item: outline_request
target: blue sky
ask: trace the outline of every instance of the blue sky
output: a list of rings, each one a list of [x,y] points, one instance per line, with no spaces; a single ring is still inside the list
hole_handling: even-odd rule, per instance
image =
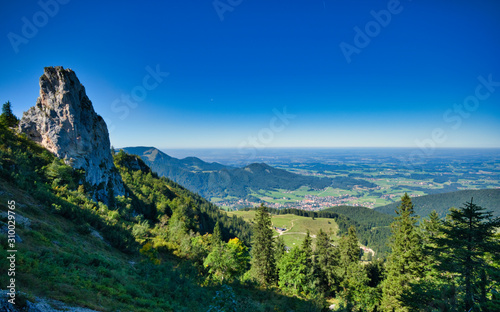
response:
[[[74,70],[85,87],[96,111],[107,121],[112,143],[116,147],[144,145],[162,148],[262,147],[500,147],[500,1],[459,1],[403,0],[377,1],[345,0],[274,1],[264,0],[171,1],[111,1],[43,0],[37,1],[2,1],[0,13],[0,67],[0,102],[10,100],[17,116],[35,104],[39,89],[38,80],[45,66],[61,65]]]

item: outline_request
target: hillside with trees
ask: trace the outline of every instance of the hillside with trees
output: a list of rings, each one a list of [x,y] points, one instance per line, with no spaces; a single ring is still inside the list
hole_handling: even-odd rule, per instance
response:
[[[329,186],[338,187],[351,187],[358,185],[373,187],[374,185],[366,181],[347,177],[338,177],[334,179],[302,175],[275,168],[263,163],[254,163],[242,168],[237,168],[226,166],[216,163],[208,163],[194,157],[179,159],[172,157],[152,147],[126,147],[126,152],[140,156],[149,167],[160,176],[167,177],[176,182],[208,199],[215,197],[224,198],[228,196],[233,196],[239,198],[245,198],[251,194],[253,190],[274,190],[278,189],[295,190],[304,185],[314,189],[323,189]]]
[[[87,185],[82,178],[83,172],[73,169],[36,144],[9,129],[1,122],[0,127],[0,197],[3,203],[14,200],[17,221],[17,256],[16,279],[21,293],[16,294],[20,309],[41,297],[55,299],[70,305],[76,305],[102,311],[128,310],[139,311],[206,311],[210,307],[216,310],[226,305],[226,298],[236,298],[231,307],[240,311],[263,311],[279,305],[314,310],[315,303],[282,295],[279,291],[261,289],[250,281],[244,282],[240,279],[249,266],[248,244],[250,244],[251,230],[246,222],[236,217],[229,217],[212,204],[168,179],[156,176],[138,157],[119,152],[114,155],[116,165],[126,185],[128,195],[115,197],[109,206],[91,199]],[[7,237],[2,233],[0,256],[7,257]],[[7,226],[8,205],[2,205],[2,228]],[[7,272],[7,261],[1,261],[1,270]],[[2,285],[8,285],[5,273],[1,278]]]
[[[463,190],[454,192],[429,195],[412,198],[415,208],[415,213],[423,217],[428,216],[434,209],[441,218],[447,215],[449,208],[454,207],[456,208],[461,206],[465,202],[469,201],[472,197],[476,203],[491,210],[495,216],[500,216],[500,189],[483,189],[479,190]],[[402,203],[399,201],[385,206],[375,208],[374,210],[386,214],[395,215],[396,207]]]
[[[338,311],[498,311],[500,307],[500,218],[470,199],[451,211],[443,219],[434,211],[426,219],[419,219],[412,199],[405,193],[390,226],[389,249],[384,260],[361,261],[360,242],[363,238],[363,228],[381,228],[387,217],[359,209],[360,219],[355,222],[354,210],[341,214],[336,210],[320,212],[273,211],[262,205],[257,210],[252,226],[236,216],[229,217],[215,206],[170,180],[156,175],[139,157],[120,151],[113,155],[115,165],[125,185],[125,194],[109,199],[108,204],[92,199],[92,188],[83,177],[86,172],[74,169],[43,148],[8,127],[3,118],[0,126],[0,201],[10,204],[1,206],[2,238],[0,246],[0,256],[5,260],[10,253],[6,232],[13,211],[16,217],[16,280],[20,288],[16,295],[18,311],[43,297],[58,300],[66,304],[104,311],[321,311],[328,309]],[[335,240],[320,228],[313,247],[311,233],[306,232],[303,241],[287,250],[280,236],[276,237],[271,227],[271,213],[303,213],[311,218],[332,218],[343,229]],[[1,285],[8,285],[7,274],[0,276]],[[1,261],[1,270],[8,272],[8,262]]]
[[[367,246],[375,251],[377,257],[385,257],[390,250],[387,245],[390,234],[390,230],[389,226],[392,221],[392,217],[372,210],[364,207],[338,206],[319,211],[308,211],[297,209],[277,209],[269,208],[269,213],[278,215],[289,214],[311,218],[328,218],[334,220],[338,227],[338,237],[347,234],[350,227],[355,227],[360,244]]]

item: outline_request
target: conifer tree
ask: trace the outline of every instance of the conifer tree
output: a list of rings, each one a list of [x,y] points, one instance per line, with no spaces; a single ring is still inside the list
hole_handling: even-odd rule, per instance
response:
[[[315,261],[318,269],[317,272],[317,282],[319,291],[323,292],[326,296],[330,295],[337,290],[338,284],[338,279],[335,270],[338,265],[338,254],[337,249],[333,247],[332,243],[327,233],[325,233],[321,228],[317,236]]]
[[[300,247],[294,246],[288,253],[284,254],[278,266],[279,268],[279,287],[285,291],[297,295],[301,293],[304,293],[309,290],[307,286],[308,284],[308,273],[309,269],[307,265],[307,261],[305,252]]]
[[[10,101],[8,101],[2,105],[2,113],[0,116],[0,122],[5,124],[5,125],[9,127],[16,127],[19,121],[17,117],[13,114]]]
[[[222,243],[223,240],[220,226],[219,221],[217,221],[213,231],[212,238],[212,244],[217,244]]]
[[[412,281],[423,276],[424,264],[421,260],[423,256],[422,240],[417,225],[417,216],[414,215],[413,205],[409,196],[405,192],[400,205],[396,210],[397,216],[391,226],[391,230],[392,234],[390,244],[392,251],[388,258],[386,266],[386,278],[383,284],[383,295],[381,305],[382,311],[408,311],[408,309],[401,300],[401,295],[410,290]]]
[[[276,268],[274,250],[273,232],[271,228],[271,217],[266,206],[262,205],[257,209],[254,221],[253,242],[251,250],[251,268],[255,278],[264,285],[270,285],[275,283],[276,279]]]
[[[345,308],[350,311],[362,311],[373,310],[372,296],[367,292],[369,291],[367,286],[368,280],[366,272],[360,263],[361,251],[355,229],[352,225],[348,230],[348,234],[342,237],[339,243],[339,251],[340,255],[339,262],[339,274],[341,294],[345,302]]]
[[[500,290],[498,284],[500,257],[500,241],[495,238],[495,233],[500,224],[500,218],[493,218],[492,212],[485,212],[485,208],[475,205],[472,200],[464,204],[464,207],[459,210],[455,209],[450,210],[449,217],[444,223],[443,233],[445,237],[437,237],[437,242],[442,252],[440,253],[441,269],[456,274],[457,284],[462,286],[461,298],[465,312],[478,307],[483,311],[491,311],[500,309],[498,302],[494,302],[494,294]],[[488,293],[492,294],[492,301],[488,302]]]
[[[311,266],[312,262],[312,238],[311,238],[309,229],[307,229],[305,238],[303,241],[301,249],[305,254],[307,261],[307,265],[310,266]]]
[[[437,311],[456,310],[454,305],[455,299],[455,288],[449,274],[443,274],[443,271],[439,270],[439,251],[437,248],[436,240],[444,235],[442,232],[443,226],[439,216],[434,209],[427,218],[423,219],[420,225],[421,235],[423,247],[423,257],[421,261],[424,265],[424,270],[422,278],[413,280],[410,284],[411,291],[406,292],[401,295],[401,300],[410,310],[429,311]]]

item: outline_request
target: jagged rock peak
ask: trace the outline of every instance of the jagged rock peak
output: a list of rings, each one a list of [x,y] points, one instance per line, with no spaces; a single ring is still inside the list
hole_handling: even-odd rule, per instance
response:
[[[35,105],[24,113],[19,125],[20,132],[25,133],[29,138],[38,143],[63,160],[74,168],[86,170],[86,179],[95,189],[94,195],[95,199],[107,202],[110,195],[123,195],[125,191],[122,179],[114,165],[111,153],[109,136],[106,124],[102,118],[95,112],[91,102],[87,96],[84,87],[80,82],[73,70],[65,69],[61,66],[44,68],[44,73],[40,78],[40,95]]]

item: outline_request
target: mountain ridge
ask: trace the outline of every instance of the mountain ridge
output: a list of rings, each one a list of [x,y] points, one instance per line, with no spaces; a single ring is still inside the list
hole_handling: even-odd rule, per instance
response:
[[[253,163],[241,168],[231,167],[214,162],[208,163],[196,157],[188,157],[181,159],[174,158],[153,147],[126,147],[122,150],[128,153],[138,155],[154,171],[159,175],[167,177],[206,198],[234,196],[241,198],[249,198],[252,190],[267,189],[272,188],[276,189],[280,188],[293,190],[305,185],[320,189],[332,185],[332,179],[298,175],[282,169],[278,169],[263,163]]]

